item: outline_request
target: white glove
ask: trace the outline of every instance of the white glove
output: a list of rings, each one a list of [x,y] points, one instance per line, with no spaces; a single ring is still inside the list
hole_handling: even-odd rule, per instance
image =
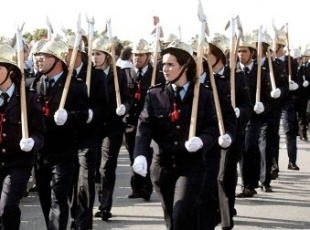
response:
[[[303,82],[303,87],[307,87],[309,85],[309,81],[305,80]]]
[[[87,124],[91,122],[93,117],[93,111],[90,109],[88,109],[88,118],[86,122]]]
[[[272,98],[276,99],[280,97],[281,93],[281,90],[278,88],[274,89],[276,90],[272,90],[270,94]]]
[[[299,87],[297,83],[293,81],[290,81],[289,84],[289,89],[290,91],[294,91],[298,89]]]
[[[203,147],[203,143],[202,141],[199,137],[193,136],[195,137],[191,137],[188,141],[185,142],[185,146],[188,152],[195,152],[199,150],[199,149]]]
[[[121,116],[125,114],[126,110],[126,108],[124,104],[121,104],[121,105],[117,107],[116,112],[118,116]]]
[[[141,155],[137,156],[134,160],[134,162],[132,166],[134,172],[144,177],[147,175],[147,161],[145,156]]]
[[[232,141],[231,137],[227,134],[226,134],[219,136],[218,141],[219,145],[223,148],[227,148],[231,145]]]
[[[68,115],[67,111],[64,109],[58,109],[54,115],[54,119],[57,125],[61,126],[62,125],[67,121]]]
[[[22,151],[26,152],[30,152],[32,149],[34,145],[34,141],[33,138],[23,138],[21,139],[19,144]]]
[[[256,102],[254,106],[254,112],[257,114],[262,114],[260,113],[264,112],[264,106],[262,102]]]
[[[236,117],[237,118],[241,117],[240,116],[240,109],[236,107],[234,110]]]

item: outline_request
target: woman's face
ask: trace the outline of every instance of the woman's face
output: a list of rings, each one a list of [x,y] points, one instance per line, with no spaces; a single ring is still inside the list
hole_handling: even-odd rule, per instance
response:
[[[0,65],[0,82],[1,82],[6,78],[8,71],[9,70],[5,67]]]
[[[106,60],[107,60],[107,56],[104,52],[98,51],[94,51],[92,54],[92,60],[96,68],[99,68],[105,66]]]
[[[163,72],[166,79],[166,80],[171,81],[172,81],[178,77],[182,69],[182,66],[179,65],[175,56],[168,53],[166,54],[164,54],[162,59],[163,63]]]
[[[10,86],[12,81],[10,77],[7,78],[7,74],[9,74],[8,71],[9,71],[6,66],[0,65],[0,88],[1,90],[5,90]]]

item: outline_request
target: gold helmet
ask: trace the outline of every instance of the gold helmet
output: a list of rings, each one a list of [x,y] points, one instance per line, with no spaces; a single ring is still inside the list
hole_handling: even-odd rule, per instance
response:
[[[261,42],[265,43],[271,47],[272,47],[272,43],[273,41],[271,36],[266,32],[262,32],[261,37]],[[253,42],[256,43],[258,42],[258,30],[254,30],[256,31],[253,31]]]
[[[51,40],[47,42],[43,46],[40,50],[39,53],[48,54],[52,55],[60,60],[66,64],[66,57],[68,53],[68,48],[65,42],[63,40],[62,42],[62,37],[58,36],[56,36]]]
[[[301,47],[300,47],[296,49],[293,49],[291,55],[294,59],[296,59],[302,57]]]
[[[6,63],[11,64],[19,68],[17,64],[17,55],[16,51],[13,47],[8,44],[0,44],[0,63]]]
[[[308,45],[307,45],[303,53],[302,52],[302,56],[309,57],[310,57],[310,46]]]
[[[151,51],[151,49],[149,43],[144,39],[139,39],[137,42],[133,43],[133,47],[132,52],[134,54],[139,54],[150,53]]]
[[[164,52],[170,49],[178,49],[182,50],[186,52],[192,56],[193,55],[193,51],[192,47],[188,44],[183,42],[181,42],[178,40],[171,42],[162,52],[163,54],[167,52]]]
[[[286,33],[284,30],[277,30],[277,34],[275,35],[277,35],[276,39],[276,43],[282,45],[286,46],[285,45],[287,44],[287,40]]]
[[[167,36],[169,37],[166,37],[163,41],[163,43],[168,44],[169,44],[174,41],[178,40],[178,37],[174,34],[172,33]]]
[[[193,36],[191,40],[190,41],[190,45],[193,50],[194,53],[197,53],[198,52],[197,47],[198,49],[198,36],[194,37]]]
[[[101,36],[97,38],[93,41],[92,48],[94,50],[96,50],[104,52],[110,55],[111,55],[111,47],[112,49],[111,43],[108,38],[108,37],[104,36],[106,37]]]
[[[256,47],[255,43],[253,39],[253,36],[249,34],[246,34],[242,37],[244,38],[240,40],[239,47],[247,47],[251,48],[256,49]]]
[[[32,54],[34,55],[38,54],[41,49],[46,43],[48,41],[44,40],[38,40],[40,41],[36,41],[33,45],[31,51]]]
[[[227,37],[224,35],[219,33],[215,33],[213,37],[212,37],[210,42],[209,43],[215,46],[221,50],[224,55],[227,55],[229,51],[229,45],[230,43],[228,37]]]
[[[66,41],[67,47],[68,45],[68,49],[73,49],[74,47],[76,36],[77,35],[69,35],[68,37],[67,35]],[[79,46],[77,48],[80,52],[84,52],[85,54],[85,44],[83,40],[81,39],[83,38],[81,38]]]

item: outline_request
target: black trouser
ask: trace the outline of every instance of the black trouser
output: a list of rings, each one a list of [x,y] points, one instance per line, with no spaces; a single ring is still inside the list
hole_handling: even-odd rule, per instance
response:
[[[219,207],[218,202],[218,198],[217,194],[218,190],[218,178],[220,163],[220,159],[221,155],[220,153],[220,149],[217,147],[207,153],[207,157],[204,159],[205,163],[205,172],[203,180],[203,187],[201,193],[199,197],[199,202],[197,214],[197,225],[196,230],[214,230],[217,223],[216,222]]]
[[[301,134],[306,134],[308,127],[309,119],[307,111],[308,102],[309,98],[309,94],[308,89],[303,88],[299,89],[301,90],[300,97],[298,101],[298,115],[299,127]]]
[[[13,168],[5,169],[0,169],[0,185],[1,189],[0,206],[0,230],[20,230],[21,215],[21,211],[19,207],[20,201],[23,197],[23,194],[27,187],[27,184],[31,174],[31,167],[17,167]]]
[[[130,181],[133,192],[134,193],[139,193],[142,189],[146,192],[151,195],[153,190],[153,188],[150,176],[149,169],[151,167],[148,167],[148,174],[144,177],[132,171],[131,181]],[[130,162],[131,167],[134,161],[133,156],[134,152],[135,140],[136,132],[136,128],[131,132],[126,132],[125,134],[126,146],[129,154]],[[152,157],[153,153],[152,154],[153,150],[150,146],[149,151],[150,151],[147,155]],[[151,160],[152,159],[148,159],[148,166],[150,166]]]
[[[264,119],[266,119],[260,115],[255,114],[250,120],[247,125],[246,129],[245,138],[245,149],[242,160],[241,170],[242,174],[243,186],[253,189],[258,187],[259,176],[260,172],[260,162],[261,156],[260,151],[264,151],[263,144],[266,144],[262,138],[262,144],[258,145],[262,134],[261,129],[264,123],[265,123]]]
[[[223,187],[226,195],[228,199],[230,216],[232,220],[232,215],[234,211],[235,202],[235,198],[236,194],[235,193],[237,184],[238,176],[237,167],[240,160],[244,152],[245,146],[244,148],[245,140],[245,128],[243,127],[238,127],[236,140],[232,144],[227,151],[225,162],[225,165],[223,181]],[[242,129],[244,130],[239,130]]]
[[[288,152],[289,162],[291,162],[296,163],[297,155],[297,142],[296,138],[298,134],[298,123],[296,109],[296,105],[297,101],[296,100],[291,98],[291,99],[287,101],[282,111],[282,121],[284,132],[286,136],[287,154]]]
[[[80,148],[78,151],[78,163],[75,172],[75,183],[73,191],[73,195],[71,207],[71,215],[74,221],[77,228],[86,229],[92,229],[93,221],[93,209],[95,197],[95,178],[96,170],[97,148],[97,142],[93,143],[94,144],[89,144],[87,148]]]
[[[104,211],[110,211],[112,206],[113,200],[113,196],[114,188],[115,184],[116,174],[117,161],[120,149],[123,142],[123,136],[125,128],[125,124],[121,126],[114,126],[112,127],[108,126],[104,126],[100,128],[99,135],[99,146],[97,150],[97,173],[96,177],[100,176],[100,183],[97,187],[98,197],[100,203],[99,210]]]
[[[262,183],[267,186],[270,185],[271,179],[271,171],[273,163],[273,159],[274,159],[278,166],[280,137],[279,132],[281,118],[282,108],[283,106],[280,104],[273,104],[272,109],[269,114],[267,123],[266,138],[266,143],[265,164],[265,178],[261,178]]]
[[[202,187],[203,175],[204,171],[203,166],[195,165],[189,165],[187,169],[180,172],[170,169],[163,168],[155,163],[153,163],[151,167],[151,176],[154,188],[158,195],[162,205],[167,230],[198,230],[195,228],[196,212],[198,198]]]
[[[72,159],[60,160],[56,163],[43,162],[45,161],[42,157],[36,167],[36,178],[38,189],[39,197],[45,220],[47,229],[52,230],[66,230],[68,222],[69,214],[69,206],[68,202],[72,189],[72,183],[74,176],[75,161]]]

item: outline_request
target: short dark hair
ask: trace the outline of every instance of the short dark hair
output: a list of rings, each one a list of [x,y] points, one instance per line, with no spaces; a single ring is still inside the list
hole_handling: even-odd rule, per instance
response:
[[[120,57],[122,60],[129,60],[132,55],[132,48],[129,46],[127,46],[123,48],[121,52]]]
[[[162,55],[164,55],[168,53],[176,57],[177,62],[182,66],[186,64],[187,64],[186,74],[187,76],[187,80],[190,81],[194,81],[196,77],[197,72],[197,68],[196,63],[192,56],[187,52],[183,50],[171,47],[172,48],[168,48],[163,51]]]

